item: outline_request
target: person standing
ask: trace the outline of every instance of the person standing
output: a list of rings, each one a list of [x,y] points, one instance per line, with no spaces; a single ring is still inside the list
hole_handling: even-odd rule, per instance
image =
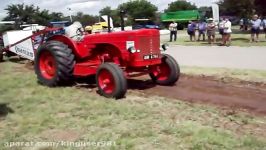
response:
[[[222,39],[222,44],[223,46],[224,36],[224,31],[225,19],[223,19],[225,18],[221,19],[218,25],[219,33],[221,35]]]
[[[258,17],[258,15],[254,15],[251,21],[250,20],[251,30],[251,37],[250,42],[255,42],[253,41],[258,42],[259,40],[259,35],[260,31],[261,21]],[[255,38],[255,34],[256,36],[256,41]]]
[[[170,35],[170,41],[171,43],[174,35],[174,41],[176,41],[177,37],[177,28],[178,24],[174,21],[169,25]]]
[[[223,45],[230,46],[231,42],[231,32],[232,34],[231,23],[230,21],[227,17],[224,22],[224,33],[223,37],[224,35],[223,41]]]
[[[242,31],[244,30],[244,19],[242,17],[239,22],[241,32]]]
[[[198,40],[199,42],[201,38],[201,34],[203,37],[203,41],[205,41],[205,37],[207,25],[206,22],[205,22],[202,20],[201,19],[198,25],[198,32],[199,32],[198,36]]]
[[[243,21],[244,26],[244,30],[247,31],[248,29],[249,22],[250,20],[246,18],[244,18]]]
[[[215,35],[215,28],[216,26],[214,22],[213,23],[213,18],[209,18],[208,20],[207,29],[208,43],[211,44],[215,43],[216,42]]]
[[[189,21],[188,27],[187,28],[187,32],[190,37],[190,41],[195,41],[195,35],[196,25],[193,21]]]
[[[265,16],[262,22],[262,26],[264,31],[265,37],[266,39],[266,16]]]

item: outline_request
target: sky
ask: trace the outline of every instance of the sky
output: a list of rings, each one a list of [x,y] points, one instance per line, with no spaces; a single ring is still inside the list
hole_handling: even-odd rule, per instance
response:
[[[47,9],[51,11],[52,12],[63,12],[65,15],[74,14],[79,11],[84,13],[94,15],[98,15],[99,10],[107,6],[112,6],[110,7],[115,8],[120,4],[128,1],[130,0],[0,0],[0,19],[2,19],[5,15],[6,17],[6,12],[4,9],[8,6],[6,5],[15,4],[19,4],[23,3],[28,4],[28,5],[33,4],[36,6],[38,6],[42,9]],[[158,7],[159,11],[162,11],[167,8],[168,4],[176,0],[147,0]],[[209,6],[213,3],[217,1],[218,0],[186,0],[192,3],[194,3],[198,6]],[[72,8],[69,11],[68,8]]]

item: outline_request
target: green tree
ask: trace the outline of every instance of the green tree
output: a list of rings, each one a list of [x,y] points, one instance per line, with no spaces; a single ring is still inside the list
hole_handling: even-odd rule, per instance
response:
[[[77,21],[81,22],[81,24],[85,26],[94,24],[94,23],[98,22],[98,16],[94,16],[86,14],[84,14],[81,12],[77,12],[77,14],[73,16],[73,21]]]
[[[33,17],[39,9],[38,6],[36,9],[34,5],[30,5],[18,4],[14,5],[16,4],[11,4],[10,6],[9,4],[5,10],[9,13],[6,13],[9,15],[3,20],[12,20],[24,22],[31,22]]]
[[[255,9],[254,0],[240,0],[242,1],[236,0],[220,0],[218,3],[218,4],[220,8],[221,15],[233,15],[241,17],[245,17],[249,18],[250,16],[256,12]]]
[[[125,10],[127,15],[128,21],[128,23],[132,22],[134,18],[148,18],[154,20],[156,17],[156,12],[158,9],[157,7],[150,2],[146,0],[132,0],[130,1],[119,5],[117,11],[119,12],[121,10]]]
[[[198,8],[193,4],[189,2],[185,1],[178,0],[174,2],[170,2],[172,3],[168,4],[168,8],[164,11],[167,12],[173,12],[183,10],[194,10]]]
[[[10,6],[9,4],[5,10],[7,11],[7,16],[3,19],[6,20],[11,21],[15,21],[18,23],[16,24],[29,23],[37,23],[42,25],[46,25],[50,22],[48,21],[60,21],[64,17],[62,13],[58,12],[53,12],[51,13],[47,10],[42,10],[42,12],[38,6],[36,8],[34,5],[16,4],[11,4]]]
[[[120,17],[119,12],[119,10],[117,9],[110,9],[112,8],[108,6],[104,8],[99,11],[100,16],[107,15],[109,15],[113,20],[114,27],[115,26],[120,26],[120,19],[119,15]]]
[[[266,11],[265,7],[266,5],[266,1],[264,0],[255,0],[254,4],[255,6],[256,12],[259,14],[264,16],[265,18],[266,16]]]
[[[221,14],[229,15],[233,15],[241,17],[245,17],[249,18],[250,17],[254,14],[257,14],[261,16],[265,16],[266,15],[266,11],[265,7],[266,5],[266,1],[264,0],[240,0],[242,1],[236,0],[220,0],[218,3],[220,7]]]
[[[111,15],[112,14],[114,10],[112,10],[110,6],[106,6],[108,7],[105,7],[99,11],[99,13],[101,16],[106,15]]]
[[[202,6],[204,7],[199,7],[198,10],[201,15],[201,19],[205,18],[209,18],[212,17],[212,8],[210,7]]]
[[[38,11],[37,14],[39,15],[34,15],[34,21],[32,21],[42,25],[46,25],[47,24],[47,20],[50,20],[51,17],[48,10],[41,10],[43,11]]]

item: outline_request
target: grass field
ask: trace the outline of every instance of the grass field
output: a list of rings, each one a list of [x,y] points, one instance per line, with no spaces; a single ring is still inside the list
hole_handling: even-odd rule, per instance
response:
[[[251,70],[237,69],[219,68],[207,68],[201,67],[185,66],[181,66],[182,70],[182,73],[193,75],[201,75],[214,76],[217,78],[229,79],[237,79],[245,81],[255,82],[259,82],[266,83],[266,71],[258,70]]]
[[[261,41],[257,42],[254,42],[250,43],[250,36],[249,31],[244,32],[240,32],[235,26],[233,32],[232,36],[232,40],[231,45],[234,46],[266,46],[266,41],[265,34],[260,34],[259,40]],[[207,35],[206,37],[206,41],[192,42],[190,41],[185,29],[183,30],[178,31],[177,36],[178,37],[176,42],[171,42],[168,44],[173,44],[189,46],[205,46],[209,45],[207,42]],[[221,34],[220,36],[217,32],[216,36],[217,40],[217,43],[214,44],[217,45],[221,43]],[[167,42],[168,40],[164,39],[163,42]],[[197,40],[197,35],[196,38]]]
[[[204,150],[209,149],[219,150],[223,149],[266,150],[266,118],[262,116],[258,116],[246,113],[241,111],[237,112],[229,109],[188,103],[174,99],[168,99],[156,96],[142,96],[141,91],[133,90],[129,90],[126,98],[120,100],[106,99],[96,94],[95,88],[91,89],[84,85],[78,85],[71,87],[64,87],[50,88],[37,84],[33,70],[26,69],[24,64],[9,62],[0,63],[0,101],[1,113],[0,122],[0,149],[31,149],[28,147],[21,147],[17,146],[9,147],[12,142],[17,142],[68,141],[96,142],[107,141],[112,142],[107,146],[97,146],[93,145],[85,147],[76,147],[72,145],[56,147],[46,147],[46,149],[112,149],[116,150],[133,149],[163,149],[167,150],[186,149]],[[184,67],[187,73],[198,74],[199,70],[205,68],[198,68],[198,72],[188,67]],[[211,70],[208,74],[215,74]]]

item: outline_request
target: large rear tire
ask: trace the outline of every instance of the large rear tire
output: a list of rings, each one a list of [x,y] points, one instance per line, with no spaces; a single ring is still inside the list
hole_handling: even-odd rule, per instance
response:
[[[68,82],[69,82],[73,75],[74,61],[74,56],[72,53],[72,51],[68,46],[61,42],[57,41],[49,41],[45,43],[38,49],[35,59],[35,67],[34,65],[36,76],[37,74],[38,81],[42,84],[49,86],[53,86],[64,85]]]
[[[150,74],[151,79],[156,83],[160,85],[173,85],[178,81],[180,74],[180,68],[178,64],[175,59],[171,56],[167,54],[163,54],[162,61],[162,63],[158,65],[152,66],[150,68],[151,73]]]
[[[98,89],[99,94],[104,96],[108,98],[117,98],[115,99],[123,98],[127,90],[127,82],[123,72],[121,68],[117,65],[113,63],[103,63],[98,69],[96,75],[96,82]]]

